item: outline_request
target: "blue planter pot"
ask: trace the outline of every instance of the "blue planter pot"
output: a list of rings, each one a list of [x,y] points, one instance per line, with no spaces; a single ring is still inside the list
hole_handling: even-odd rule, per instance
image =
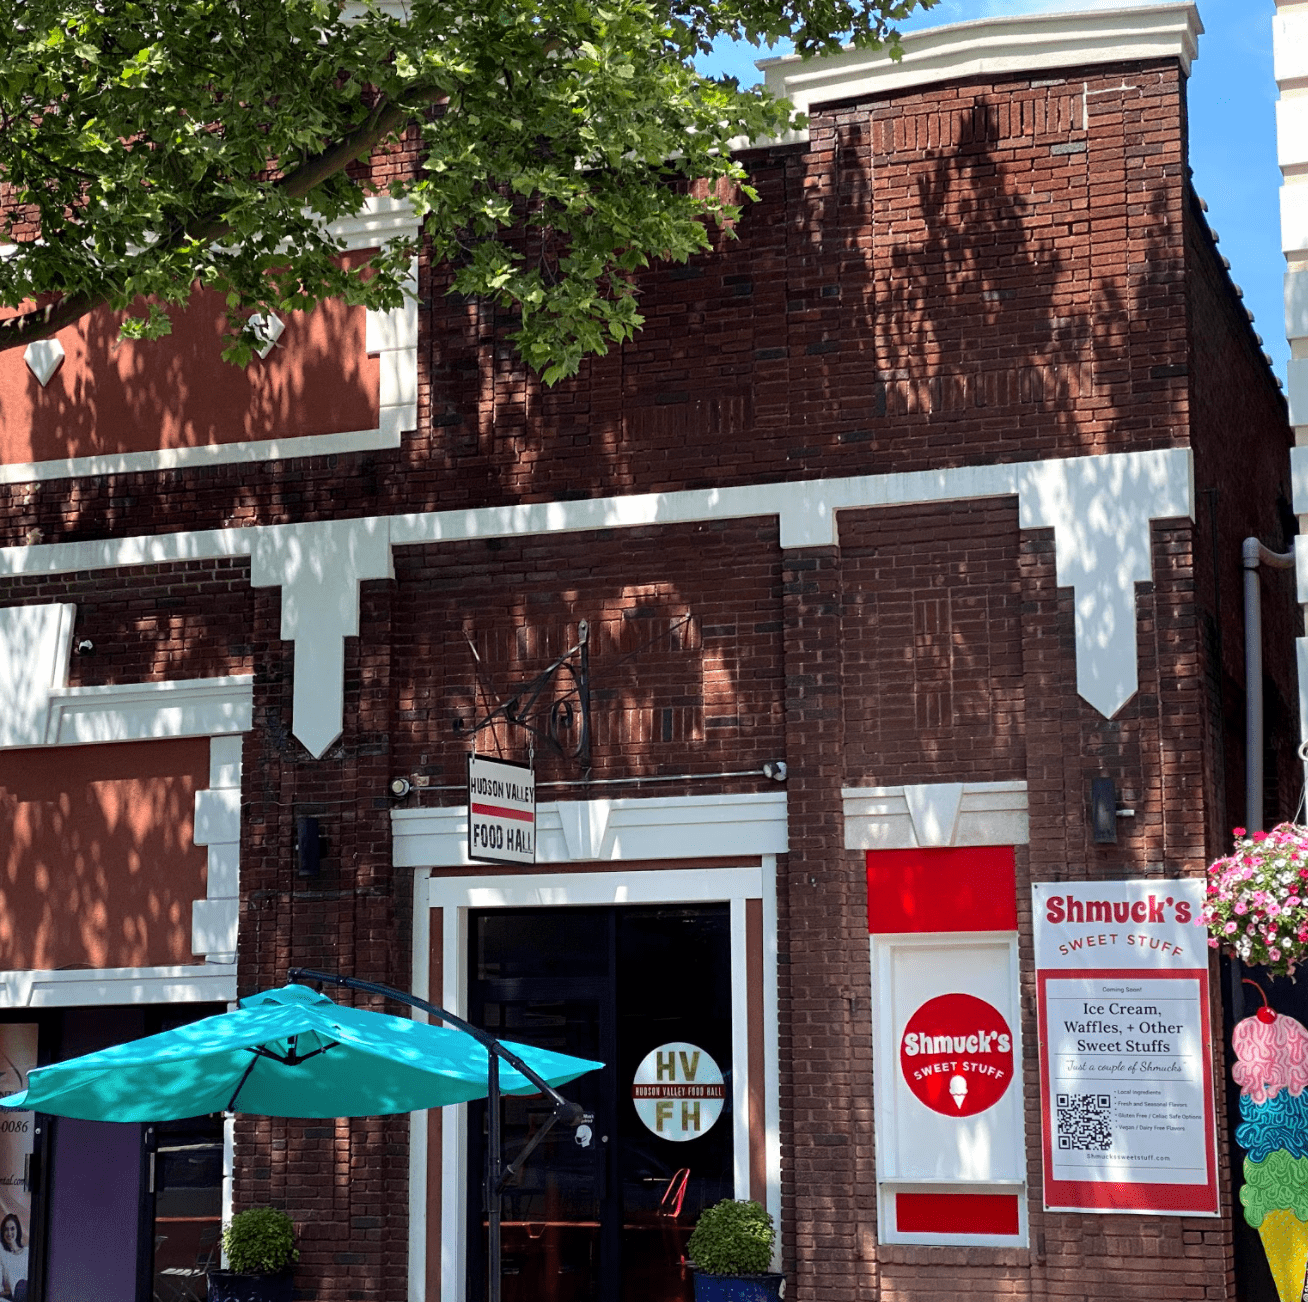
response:
[[[778,1302],[784,1294],[784,1276],[780,1274],[741,1275],[737,1276],[711,1274],[695,1270],[694,1275],[694,1288],[695,1302]]]
[[[237,1274],[229,1271],[209,1271],[208,1276],[208,1302],[292,1302],[293,1288],[293,1276],[289,1270],[276,1275],[266,1276]]]

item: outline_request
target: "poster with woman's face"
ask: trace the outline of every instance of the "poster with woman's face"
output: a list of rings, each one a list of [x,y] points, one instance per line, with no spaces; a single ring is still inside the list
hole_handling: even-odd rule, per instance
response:
[[[22,1247],[26,1248],[31,1222],[31,1198],[28,1188],[29,1169],[34,1147],[34,1113],[2,1111],[0,1115],[0,1225],[11,1240],[21,1235]],[[0,1097],[26,1089],[30,1071],[36,1066],[38,1027],[34,1024],[0,1024]],[[12,1253],[15,1249],[6,1244],[2,1245]]]

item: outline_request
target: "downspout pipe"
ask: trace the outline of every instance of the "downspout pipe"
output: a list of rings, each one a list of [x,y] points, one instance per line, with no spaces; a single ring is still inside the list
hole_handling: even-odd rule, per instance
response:
[[[1273,552],[1253,536],[1243,541],[1246,704],[1246,825],[1249,831],[1263,830],[1264,812],[1264,728],[1261,617],[1261,599],[1259,567],[1264,565],[1277,569],[1291,569],[1295,564],[1294,548],[1284,553]]]

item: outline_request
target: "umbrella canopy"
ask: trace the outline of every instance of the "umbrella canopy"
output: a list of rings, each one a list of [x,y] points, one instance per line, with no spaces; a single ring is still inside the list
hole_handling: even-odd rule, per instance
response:
[[[486,1097],[488,1089],[488,1051],[465,1031],[343,1006],[303,985],[293,984],[242,999],[239,1009],[31,1072],[27,1091],[0,1099],[0,1106],[84,1119],[129,1122],[169,1120],[228,1110],[283,1117],[322,1118],[407,1112]],[[525,1045],[504,1043],[552,1086],[561,1085],[604,1064]],[[538,1088],[505,1062],[500,1063],[500,1088],[507,1094],[533,1094]]]

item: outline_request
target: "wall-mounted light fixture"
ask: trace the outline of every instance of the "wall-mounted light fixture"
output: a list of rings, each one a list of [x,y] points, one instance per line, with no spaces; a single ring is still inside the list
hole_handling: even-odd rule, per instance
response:
[[[297,818],[296,858],[298,876],[302,878],[316,878],[320,871],[320,826],[318,818],[308,816]]]
[[[778,760],[765,762],[762,766],[762,774],[774,782],[783,783],[787,780],[788,772],[787,762]]]
[[[412,784],[408,778],[401,776],[391,780],[388,790],[393,799],[402,799],[408,795],[412,788]]]
[[[1117,793],[1114,781],[1109,777],[1092,778],[1091,787],[1091,820],[1094,844],[1117,844]]]

